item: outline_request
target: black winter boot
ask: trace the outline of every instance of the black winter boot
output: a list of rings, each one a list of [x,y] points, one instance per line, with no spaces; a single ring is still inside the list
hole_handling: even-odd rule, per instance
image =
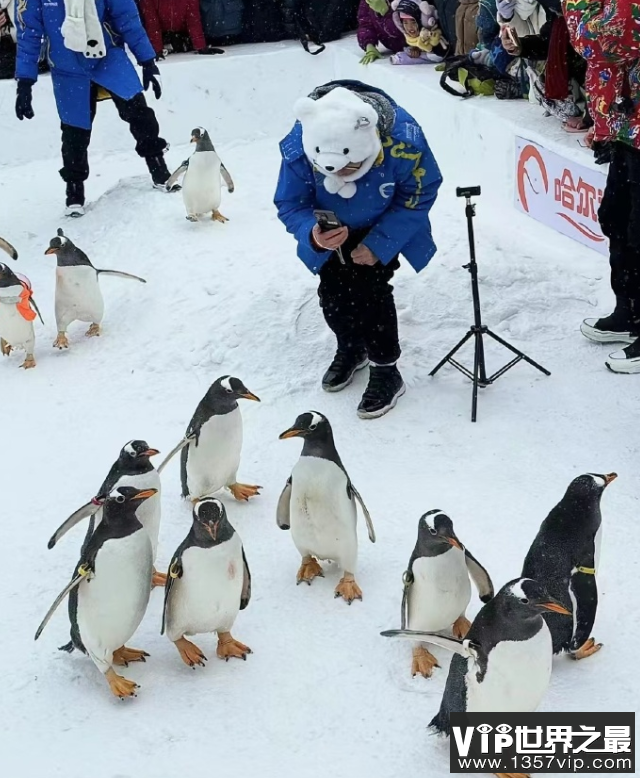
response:
[[[369,362],[365,351],[354,352],[352,351],[344,351],[339,348],[331,364],[322,379],[322,388],[328,392],[338,392],[345,388],[352,383],[355,373],[367,366]]]
[[[632,318],[631,304],[629,300],[618,297],[614,311],[606,317],[585,319],[580,327],[583,335],[594,342],[601,343],[631,343],[636,339],[632,331]]]
[[[371,365],[369,383],[358,408],[358,416],[363,419],[376,418],[382,416],[395,407],[399,398],[405,393],[406,389],[402,378],[396,365]]]
[[[170,177],[170,173],[168,169],[163,155],[156,155],[158,156],[147,157],[146,162],[153,181],[154,188],[164,191],[176,191],[181,187],[172,187],[171,190],[168,190],[166,185]]]
[[[84,182],[67,182],[66,187],[66,215],[73,218],[77,218],[83,216],[85,212],[84,207],[85,199],[84,186]]]

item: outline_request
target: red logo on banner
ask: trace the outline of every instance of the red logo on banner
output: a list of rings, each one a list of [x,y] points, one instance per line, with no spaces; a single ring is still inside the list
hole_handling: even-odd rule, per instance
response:
[[[545,163],[542,156],[537,148],[531,145],[527,145],[522,150],[518,162],[517,179],[518,193],[525,212],[529,213],[529,208],[527,198],[525,184],[525,178],[529,179],[529,184],[533,187],[526,169],[526,164],[532,159],[536,161],[539,167],[545,189],[545,193],[549,192],[548,177]]]

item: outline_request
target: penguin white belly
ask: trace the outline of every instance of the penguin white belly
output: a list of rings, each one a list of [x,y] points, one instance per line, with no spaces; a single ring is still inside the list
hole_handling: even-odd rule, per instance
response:
[[[35,342],[35,335],[33,322],[25,319],[19,311],[16,304],[23,287],[14,286],[4,288],[5,295],[0,295],[0,337],[15,349],[22,348],[28,353],[33,353]],[[10,290],[11,294],[5,294]]]
[[[187,213],[196,215],[208,213],[219,208],[221,201],[221,162],[215,150],[194,153],[190,158],[188,167],[183,180],[183,198]]]
[[[347,479],[343,470],[334,463],[323,458],[304,456],[299,459],[292,472],[292,488],[290,514],[291,530],[294,543],[302,556],[311,554],[322,560],[331,560],[337,562],[343,570],[355,574],[357,561],[357,514],[355,501],[347,496]]]
[[[601,522],[594,539],[594,556],[596,573],[600,572],[599,571],[599,567],[603,532],[603,526]]]
[[[98,275],[95,269],[89,266],[72,266],[68,267],[56,267],[55,315],[58,331],[64,332],[72,321],[78,321],[101,324],[104,313],[104,303],[98,280]]]
[[[235,532],[228,541],[209,548],[191,547],[185,550],[182,556],[183,577],[175,580],[170,591],[167,609],[167,635],[173,642],[185,635],[193,635],[218,631],[225,632],[230,631],[239,611],[244,578],[244,570],[241,539]]]
[[[200,497],[212,494],[236,482],[236,477],[240,462],[243,437],[242,415],[238,406],[229,413],[212,416],[201,426],[198,445],[190,444],[188,448],[186,466],[188,491],[191,496]]]
[[[471,586],[465,560],[464,552],[456,548],[452,547],[444,553],[433,557],[422,557],[415,560],[412,566],[414,581],[409,591],[408,604],[408,628],[412,630],[439,631],[450,629],[453,624],[466,610],[471,598]]]
[[[104,674],[111,665],[113,651],[122,646],[131,638],[142,620],[148,604],[151,588],[152,560],[151,544],[146,530],[139,530],[126,537],[106,540],[98,551],[95,560],[95,573],[91,580],[82,582],[78,588],[77,622],[82,641],[92,659]]]
[[[483,682],[479,683],[476,678],[477,668],[470,659],[466,676],[467,692],[466,712],[524,712],[535,711],[546,693],[550,680],[552,665],[552,638],[545,622],[542,629],[530,639],[525,641],[505,641],[492,648],[489,654],[487,670]]]

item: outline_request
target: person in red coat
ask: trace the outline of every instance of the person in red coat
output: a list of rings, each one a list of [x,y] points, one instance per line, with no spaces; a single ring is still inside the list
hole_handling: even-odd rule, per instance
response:
[[[191,40],[194,50],[201,54],[211,54],[222,53],[221,50],[207,46],[203,30],[200,13],[199,0],[137,0],[146,32],[157,55],[162,57],[163,49],[163,33],[179,33],[187,35]]]
[[[586,89],[589,100],[590,113],[594,121],[593,140],[610,144],[611,158],[605,191],[598,215],[603,232],[610,240],[611,286],[616,298],[616,307],[610,315],[597,319],[586,319],[581,326],[582,333],[592,341],[600,343],[629,343],[627,347],[610,355],[605,364],[612,371],[622,373],[640,373],[640,35],[640,2],[636,0],[617,0],[616,4],[600,0],[564,0],[564,12],[572,45],[587,61]]]

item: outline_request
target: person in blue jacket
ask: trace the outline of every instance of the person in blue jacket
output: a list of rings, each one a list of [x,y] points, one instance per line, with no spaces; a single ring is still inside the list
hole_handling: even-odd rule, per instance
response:
[[[279,218],[297,241],[299,257],[311,272],[320,276],[319,297],[324,317],[337,339],[337,352],[321,383],[325,391],[336,392],[350,385],[356,371],[370,365],[369,382],[358,408],[360,418],[377,418],[393,408],[406,389],[397,365],[400,354],[397,317],[391,282],[401,253],[418,272],[424,269],[436,251],[428,216],[442,182],[441,174],[418,122],[382,91],[356,81],[336,81],[317,88],[309,97],[300,99],[294,108],[298,121],[280,145],[282,160],[275,198]],[[314,215],[315,209],[334,212],[342,226],[325,231]]]
[[[63,166],[60,173],[67,186],[67,215],[83,215],[84,182],[89,176],[88,150],[97,100],[111,97],[120,116],[127,123],[136,142],[136,152],[146,160],[155,187],[163,189],[170,175],[163,158],[168,145],[159,135],[159,126],[154,112],[146,103],[140,79],[124,48],[125,42],[142,68],[144,92],[151,86],[157,99],[161,94],[161,86],[153,48],[142,25],[134,0],[16,0],[17,44],[16,76],[17,82],[16,114],[19,120],[33,118],[32,88],[38,78],[38,65],[43,39],[46,44],[56,102],[61,122]]]

